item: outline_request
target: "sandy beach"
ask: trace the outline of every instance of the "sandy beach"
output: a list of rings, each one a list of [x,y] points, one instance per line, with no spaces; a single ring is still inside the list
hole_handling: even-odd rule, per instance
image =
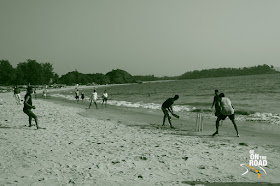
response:
[[[34,186],[43,185],[171,185],[223,185],[247,185],[251,183],[280,183],[279,157],[280,153],[279,142],[279,126],[272,125],[265,127],[257,123],[238,123],[241,137],[237,139],[232,125],[229,120],[225,121],[220,130],[220,135],[214,138],[210,136],[215,130],[212,120],[205,120],[205,130],[201,132],[194,132],[195,117],[184,117],[180,120],[174,120],[175,131],[167,126],[161,128],[162,117],[161,113],[147,113],[131,109],[112,107],[96,109],[86,109],[87,105],[65,102],[54,100],[33,99],[33,104],[37,108],[33,111],[39,118],[39,125],[47,129],[36,130],[35,126],[29,128],[24,125],[28,125],[28,118],[22,111],[22,105],[16,105],[12,92],[1,94],[0,111],[0,185],[30,185]],[[249,162],[250,149],[263,156],[267,156],[268,165],[263,167],[267,174],[262,172],[259,179],[256,172],[250,169],[246,175],[241,175],[247,170],[239,165]]]

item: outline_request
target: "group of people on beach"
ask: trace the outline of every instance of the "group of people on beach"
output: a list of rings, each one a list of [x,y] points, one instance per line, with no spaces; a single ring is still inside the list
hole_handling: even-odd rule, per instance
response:
[[[80,98],[80,90],[79,92],[78,88],[76,88],[75,95],[76,102],[78,103]],[[84,104],[84,102],[85,95],[82,89],[81,92],[81,99]]]
[[[216,131],[211,135],[214,136],[218,134],[219,134],[219,129],[220,121],[224,120],[228,117],[232,122],[236,131],[237,135],[237,137],[240,137],[237,126],[235,121],[234,112],[234,108],[232,104],[230,99],[226,97],[224,93],[220,93],[220,95],[218,90],[215,90],[215,94],[214,99],[211,108],[212,109],[214,105],[215,107],[215,116],[217,117],[216,122]],[[175,117],[179,118],[180,117],[173,113],[172,105],[173,105],[175,101],[179,99],[179,97],[180,96],[176,95],[172,98],[169,98],[163,103],[161,108],[164,115],[163,118],[163,122],[162,126],[166,125],[165,124],[166,118],[167,118],[171,128],[175,128],[172,125],[171,121],[171,117],[169,114],[169,112]]]
[[[228,117],[232,122],[236,131],[238,137],[240,136],[238,130],[235,120],[234,113],[234,108],[229,98],[225,97],[225,93],[220,93],[220,95],[218,90],[215,90],[215,94],[211,108],[212,109],[215,105],[215,116],[217,117],[216,122],[216,131],[211,135],[214,136],[218,134],[219,134],[219,127],[220,121],[224,120]],[[35,121],[37,129],[39,129],[38,120],[37,116],[31,110],[36,108],[32,104],[32,93],[34,93],[32,86],[28,86],[26,94],[24,97],[24,104],[23,111],[29,118],[29,125],[27,126],[31,127],[32,126],[31,122],[32,118],[36,120]],[[180,117],[174,113],[173,110],[172,105],[173,105],[175,101],[179,99],[179,95],[175,95],[175,96],[164,101],[161,108],[164,115],[163,118],[163,122],[162,126],[166,125],[165,124],[166,119],[168,119],[169,124],[171,128],[175,128],[172,125],[171,121],[171,117],[169,113],[175,117],[178,118]],[[96,107],[97,110],[98,108],[97,103],[98,95],[95,88],[94,88],[91,97],[90,95],[90,99],[89,110],[93,102],[94,103]],[[20,96],[20,92],[19,88],[15,85],[14,92],[14,96],[16,97],[17,103],[17,104],[21,104]],[[108,94],[106,90],[105,90],[102,96],[103,100],[102,105],[102,107],[105,102],[105,106],[106,108],[108,98]],[[80,93],[79,92],[78,88],[76,88],[75,95],[75,97],[78,103]],[[81,98],[84,103],[84,101],[85,95],[83,91],[81,91]]]
[[[90,101],[89,108],[89,110],[92,104],[93,103],[96,107],[97,110],[98,108],[97,102],[98,96],[96,89],[94,88],[92,93],[90,97]],[[102,96],[102,107],[104,104],[106,109],[108,97],[108,94],[106,90],[104,90],[104,92]],[[77,87],[75,93],[76,102],[78,103],[80,98],[80,92]],[[81,99],[84,104],[85,94],[82,89],[81,92]]]

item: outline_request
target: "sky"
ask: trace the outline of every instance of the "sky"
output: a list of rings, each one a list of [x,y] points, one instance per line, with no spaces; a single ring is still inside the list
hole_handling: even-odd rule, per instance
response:
[[[188,71],[225,67],[238,68],[266,64],[280,67],[280,26],[279,22],[280,14],[280,0],[274,0],[78,0],[0,0],[0,59],[7,60],[15,67],[19,63],[31,58],[40,62],[51,62],[55,72],[61,75],[76,69],[82,73],[106,73],[114,69],[123,69],[133,75],[173,76],[180,75]]]

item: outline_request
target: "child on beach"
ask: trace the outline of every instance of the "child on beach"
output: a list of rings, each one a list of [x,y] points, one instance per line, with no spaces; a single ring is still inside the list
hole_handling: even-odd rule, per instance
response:
[[[232,122],[236,131],[237,135],[237,137],[240,137],[239,134],[237,126],[235,122],[234,113],[234,107],[233,107],[231,102],[229,98],[225,97],[224,93],[221,93],[219,96],[220,98],[218,102],[218,108],[219,110],[216,122],[216,131],[217,132],[213,133],[213,137],[214,136],[218,134],[219,124],[219,123],[221,120],[225,120],[228,116]]]
[[[169,111],[172,115],[174,114],[173,111],[172,106],[174,102],[175,101],[179,99],[179,96],[177,95],[175,95],[174,98],[169,98],[163,103],[161,108],[164,114],[163,120],[163,124],[162,126],[166,125],[165,124],[165,121],[167,117],[171,128],[174,128],[171,123],[171,117],[168,112]]]
[[[96,109],[98,109],[96,101],[97,101],[98,96],[96,91],[94,88],[91,98],[89,108],[89,110],[93,101],[96,106]]]
[[[27,92],[24,98],[24,105],[23,112],[28,115],[29,119],[29,127],[33,126],[31,124],[32,118],[36,119],[35,120],[36,125],[37,129],[39,129],[38,120],[37,116],[31,111],[31,109],[35,109],[35,106],[32,106],[32,98],[31,93],[32,95],[33,91],[32,87],[29,86],[27,89]]]
[[[76,89],[75,96],[77,102],[78,104],[79,98],[79,91],[80,90]]]
[[[83,91],[81,93],[81,97],[83,104],[84,102],[85,95]]]
[[[108,94],[105,89],[102,97],[103,99],[102,106],[102,108],[105,101],[105,109],[106,107],[108,98]]]

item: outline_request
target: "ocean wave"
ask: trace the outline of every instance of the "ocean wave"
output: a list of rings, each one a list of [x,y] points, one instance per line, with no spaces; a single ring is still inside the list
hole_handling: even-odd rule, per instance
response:
[[[161,104],[152,103],[134,102],[136,103],[126,101],[108,100],[107,103],[109,105],[120,106],[134,108],[142,108],[149,109],[160,110],[161,108]],[[179,105],[177,105],[172,107],[174,111],[178,112],[187,111],[191,111],[195,109],[195,107],[191,107],[184,105],[185,106]],[[69,100],[76,100],[74,96],[69,95],[55,94],[51,94],[50,96],[59,98],[63,98]],[[97,103],[102,103],[102,100],[98,98]],[[85,100],[88,101],[91,99],[89,97],[85,97]]]
[[[275,124],[280,125],[280,114],[266,113],[262,113],[245,110],[235,110],[235,114],[237,115],[236,120],[243,121],[263,122]],[[107,103],[108,105],[119,106],[134,108],[142,108],[147,109],[160,110],[161,108],[161,104],[152,103],[134,102],[136,103],[126,101],[108,100]],[[216,117],[213,115],[213,111],[212,109],[200,108],[193,107],[186,105],[176,105],[172,107],[175,112],[204,112],[206,117]],[[50,96],[74,101],[76,100],[74,96],[70,95],[55,94],[51,94]],[[85,99],[88,103],[90,101],[90,97],[85,97]],[[98,99],[96,103],[102,103],[102,99]]]
[[[268,113],[261,113],[257,112],[259,113],[250,114],[246,119],[248,121],[255,121],[266,122],[274,124],[280,125],[280,114]]]

